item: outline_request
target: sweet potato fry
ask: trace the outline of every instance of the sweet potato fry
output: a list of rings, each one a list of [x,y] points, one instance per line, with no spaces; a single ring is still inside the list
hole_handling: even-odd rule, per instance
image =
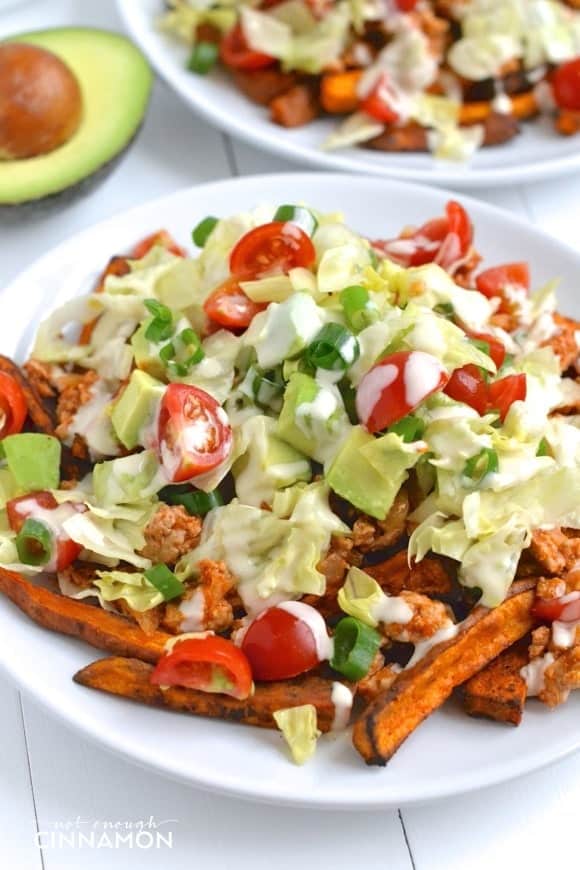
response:
[[[316,707],[318,715],[318,726],[321,731],[329,731],[332,726],[335,710],[331,697],[332,681],[316,676],[308,676],[287,681],[257,684],[253,695],[245,700],[237,700],[224,694],[215,694],[177,687],[163,689],[151,683],[152,666],[136,659],[110,657],[92,663],[75,674],[74,679],[79,684],[150,705],[206,717],[224,719],[265,728],[276,728],[272,715],[278,709],[311,704]]]
[[[462,624],[456,637],[435,647],[412,668],[402,674],[388,691],[380,695],[367,708],[355,724],[353,736],[353,744],[368,764],[385,765],[403,742],[426,717],[443,704],[457,686],[461,685],[507,648],[529,632],[534,623],[530,610],[534,599],[533,581],[521,581],[512,585],[510,597],[493,610],[478,606]]]
[[[41,397],[36,389],[21,370],[19,366],[6,356],[0,355],[0,370],[15,379],[20,385],[25,395],[29,416],[36,429],[46,434],[53,434],[55,425],[53,418],[46,408]]]
[[[365,572],[372,576],[388,594],[398,595],[403,589],[428,595],[449,595],[452,589],[452,581],[441,560],[429,557],[409,567],[407,550],[405,549],[383,562],[370,566],[364,566]]]
[[[321,83],[321,103],[324,110],[331,114],[344,114],[355,111],[360,101],[357,92],[357,86],[362,75],[362,70],[350,70],[346,72],[323,75]]]
[[[528,662],[527,642],[520,642],[504,652],[473,677],[465,683],[463,700],[466,713],[471,716],[486,718],[519,726],[523,715],[526,697],[526,683],[519,670]]]
[[[156,662],[164,652],[165,643],[170,639],[171,635],[158,631],[146,635],[137,625],[124,618],[85,603],[66,597],[34,584],[20,575],[0,567],[0,590],[36,623],[47,629],[82,639],[92,646],[114,654],[136,657],[148,662]]]

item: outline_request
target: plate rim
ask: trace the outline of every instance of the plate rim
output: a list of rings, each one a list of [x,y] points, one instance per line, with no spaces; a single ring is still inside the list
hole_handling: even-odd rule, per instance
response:
[[[497,187],[507,183],[518,184],[550,179],[565,175],[570,170],[580,170],[580,147],[572,154],[550,158],[544,162],[535,161],[508,167],[479,168],[474,170],[462,165],[455,170],[435,163],[433,170],[387,166],[383,168],[362,164],[357,158],[343,157],[340,151],[326,152],[300,145],[280,137],[263,137],[259,130],[255,130],[253,123],[247,124],[238,120],[234,114],[226,114],[219,111],[219,105],[192,91],[184,85],[173,68],[165,64],[156,50],[150,51],[146,40],[142,39],[139,23],[144,19],[141,5],[133,0],[116,0],[118,12],[127,31],[161,78],[192,110],[206,119],[212,126],[241,140],[261,151],[265,151],[293,162],[332,171],[368,175],[396,180],[403,180],[441,187],[448,185],[460,188],[474,188]]]
[[[20,672],[16,661],[4,658],[0,663],[0,669],[40,705],[93,742],[130,762],[164,776],[204,790],[259,802],[273,802],[279,805],[350,811],[393,808],[425,804],[491,787],[550,765],[580,749],[580,736],[564,744],[555,744],[551,752],[535,750],[531,756],[516,756],[503,766],[480,770],[469,782],[457,783],[453,778],[439,782],[428,791],[412,796],[394,796],[388,792],[371,796],[352,797],[345,800],[343,793],[318,799],[284,793],[284,786],[264,788],[260,780],[239,783],[232,780],[224,781],[223,772],[216,776],[197,775],[195,779],[188,773],[180,772],[176,762],[163,763],[143,754],[140,749],[117,733],[109,735],[93,727],[87,708],[82,706],[60,708],[56,697],[36,684],[29,671]],[[125,226],[143,210],[159,212],[169,209],[175,202],[212,195],[215,190],[232,187],[251,190],[257,184],[274,186],[278,184],[307,187],[310,181],[328,185],[377,185],[377,179],[356,174],[299,172],[241,176],[189,186],[122,211],[71,236],[49,250],[11,280],[4,289],[7,294],[16,293],[18,288],[46,269],[55,258],[60,258],[96,234],[114,229],[117,224]],[[553,249],[577,260],[580,271],[580,255],[575,249],[518,216],[470,196],[461,196],[465,205],[501,219],[504,226],[511,224],[526,233],[551,245]],[[451,191],[384,178],[378,183],[397,195],[411,190],[429,200],[443,200],[454,195]],[[28,617],[15,610],[14,615],[28,625]],[[361,766],[362,775],[374,775]],[[124,699],[114,699],[117,703],[124,704]]]

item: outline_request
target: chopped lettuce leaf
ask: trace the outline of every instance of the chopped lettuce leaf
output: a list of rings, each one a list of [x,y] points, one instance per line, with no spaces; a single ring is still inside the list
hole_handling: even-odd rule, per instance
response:
[[[94,585],[99,590],[100,598],[106,602],[110,602],[122,599],[135,611],[144,612],[155,607],[164,601],[162,593],[146,579],[144,575],[138,572],[112,571],[99,571],[95,572],[99,579],[94,581]]]
[[[282,733],[291,751],[292,757],[296,764],[301,765],[313,756],[316,749],[317,740],[321,733],[317,727],[317,712],[314,705],[308,704],[301,706],[279,710],[273,713],[273,717],[278,727]]]

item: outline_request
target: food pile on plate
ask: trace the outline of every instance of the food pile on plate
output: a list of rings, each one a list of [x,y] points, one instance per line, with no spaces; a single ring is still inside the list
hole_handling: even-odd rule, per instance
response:
[[[452,200],[444,213],[392,238],[371,241],[346,226],[341,217],[298,205],[263,207],[228,218],[205,217],[192,232],[200,254],[191,257],[163,231],[110,260],[92,295],[73,298],[45,319],[24,367],[0,357],[0,590],[41,626],[82,639],[111,655],[74,675],[79,684],[165,708],[282,730],[297,762],[312,755],[319,733],[354,724],[353,745],[369,764],[385,764],[415,727],[462,685],[466,712],[517,724],[530,694],[552,707],[562,703],[580,680],[580,443],[579,324],[557,312],[553,284],[531,292],[528,266],[519,262],[481,268],[469,214]]]
[[[187,65],[192,74],[207,75],[217,64],[228,71],[234,83],[249,99],[268,108],[272,122],[292,129],[309,123],[322,116],[336,116],[338,124],[322,146],[328,149],[360,144],[384,152],[431,152],[439,159],[466,160],[480,147],[504,144],[517,136],[521,122],[547,114],[558,134],[568,136],[580,131],[580,5],[577,0],[335,0],[214,0],[168,0],[166,12],[160,19],[161,28],[192,47]]]

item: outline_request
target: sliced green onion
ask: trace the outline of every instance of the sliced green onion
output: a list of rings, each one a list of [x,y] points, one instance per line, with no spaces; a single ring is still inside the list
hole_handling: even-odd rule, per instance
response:
[[[285,385],[280,368],[264,373],[256,369],[252,382],[252,393],[256,406],[266,409],[271,408],[274,410],[281,408],[281,401],[284,391]]]
[[[434,307],[434,311],[444,317],[449,319],[454,318],[455,312],[454,306],[450,303],[439,303]]]
[[[34,566],[41,566],[46,564],[51,560],[54,547],[54,539],[51,531],[43,522],[27,517],[15,540],[16,547],[20,561],[24,564]]]
[[[187,485],[171,486],[165,487],[160,491],[159,496],[166,504],[175,505],[182,505],[191,516],[204,516],[211,510],[216,507],[222,506],[224,502],[219,490],[215,490],[211,492],[207,493],[197,490],[186,484]]]
[[[471,344],[472,344],[485,354],[489,356],[490,354],[490,347],[489,343],[484,340],[477,338],[470,338],[469,340]]]
[[[501,367],[498,370],[497,374],[500,376],[504,374],[506,370],[512,367],[515,359],[515,355],[507,353]]]
[[[144,576],[163,596],[164,600],[168,601],[180,596],[184,593],[185,587],[182,583],[165,564],[158,564],[145,571]]]
[[[381,637],[377,631],[352,617],[347,617],[340,620],[336,628],[334,636],[334,653],[330,663],[332,668],[342,674],[348,679],[354,681],[362,679],[368,672],[372,662],[381,644]]]
[[[479,454],[470,458],[465,464],[463,474],[467,477],[476,482],[480,482],[488,474],[498,471],[499,466],[497,452],[490,448],[483,448]]]
[[[421,438],[425,430],[425,425],[421,419],[413,415],[408,415],[390,426],[388,431],[398,435],[407,443],[411,443]]]
[[[170,309],[166,306],[154,299],[145,299],[144,304],[147,309],[152,315],[152,319],[145,332],[145,338],[149,341],[156,343],[168,339],[172,336],[174,329],[173,315]]]
[[[213,230],[219,221],[219,219],[212,216],[208,216],[199,223],[192,231],[192,239],[195,245],[200,248],[204,247]]]
[[[360,346],[358,340],[348,329],[337,323],[328,323],[323,326],[305,352],[306,359],[313,367],[335,371],[343,371],[350,367],[360,356]]]
[[[371,246],[369,249],[369,254],[372,268],[376,271],[380,263],[380,259],[378,255],[374,249]]]
[[[218,47],[214,42],[200,41],[194,45],[192,52],[187,65],[188,70],[195,73],[203,75],[207,74],[215,65],[218,59],[219,53]]]
[[[338,388],[341,395],[346,412],[350,422],[354,425],[358,424],[359,420],[358,414],[356,408],[356,389],[347,378],[343,378],[338,384]]]
[[[191,368],[202,360],[205,356],[200,339],[193,329],[186,328],[172,341],[163,346],[159,352],[159,357],[171,374],[177,377],[185,377],[191,372]]]
[[[318,221],[312,212],[308,209],[302,206],[286,205],[282,205],[277,210],[272,220],[282,222],[289,222],[295,224],[309,236],[313,235],[318,227]]]
[[[377,321],[379,314],[377,308],[371,300],[368,291],[363,287],[359,285],[354,285],[348,287],[341,291],[340,299],[344,312],[347,323],[354,332],[358,332]]]
[[[548,442],[547,442],[546,438],[542,438],[538,446],[536,456],[541,457],[550,455],[549,446]]]

